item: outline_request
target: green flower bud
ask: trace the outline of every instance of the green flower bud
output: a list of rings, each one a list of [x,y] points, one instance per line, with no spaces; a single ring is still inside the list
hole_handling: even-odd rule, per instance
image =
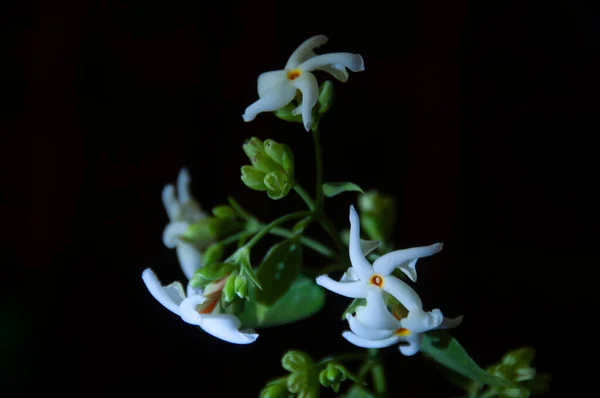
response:
[[[224,249],[224,245],[218,242],[211,245],[204,251],[203,256],[204,265],[209,265],[215,263],[220,260],[221,256],[223,255]]]
[[[274,200],[278,200],[286,196],[291,190],[293,186],[293,180],[291,180],[289,176],[282,172],[271,172],[266,175],[264,179],[264,184],[267,189],[267,193],[270,198]]]
[[[250,139],[246,140],[242,147],[249,160],[253,160],[252,159],[256,153],[260,153],[264,152],[263,146],[263,142],[259,139],[255,137],[251,137]]]
[[[246,276],[244,275],[237,275],[235,278],[234,284],[234,288],[235,294],[241,298],[245,298],[247,294],[248,284],[248,280]]]
[[[254,190],[261,191],[266,191],[267,187],[265,186],[264,181],[266,174],[262,172],[251,166],[246,165],[241,167],[241,179],[246,186]]]
[[[395,222],[396,211],[394,198],[389,195],[380,194],[379,192],[371,190],[359,196],[358,201],[359,211],[360,209],[361,225],[366,233],[371,239],[387,242],[391,236]]]
[[[328,80],[321,84],[320,91],[318,98],[318,113],[322,115],[326,113],[329,110],[333,103],[334,95],[334,84]]]
[[[501,364],[496,364],[487,368],[488,373],[489,373],[495,376],[508,380],[512,380],[512,376],[513,370],[509,366]]]
[[[214,216],[220,219],[226,219],[235,218],[236,214],[234,210],[229,206],[225,205],[220,205],[213,208],[212,212]]]
[[[334,392],[338,392],[342,381],[346,380],[347,376],[347,371],[342,365],[334,363],[329,363],[326,368],[322,370],[319,374],[319,382],[325,387],[331,387]]]
[[[515,349],[508,352],[502,357],[501,363],[507,365],[514,365],[529,366],[533,362],[535,355],[535,349],[531,347],[520,347],[522,348]]]
[[[210,217],[207,217],[200,220],[195,223],[190,225],[184,233],[184,238],[191,242],[198,243],[202,243],[212,241],[213,237],[212,229],[210,225]]]
[[[273,382],[268,384],[260,393],[260,398],[283,398],[287,397],[288,393],[287,386],[285,382]]]
[[[314,367],[314,363],[311,357],[307,354],[297,350],[289,350],[282,358],[282,367],[286,370],[290,372],[294,372],[298,371],[307,370]]]
[[[255,153],[251,159],[251,162],[254,167],[260,171],[267,173],[274,171],[278,171],[282,170],[281,166],[280,166],[264,152],[258,152],[260,153]]]
[[[294,170],[294,161],[293,154],[290,148],[286,145],[278,143],[271,139],[269,139],[264,142],[264,149],[266,154],[279,165],[283,168],[284,172],[293,178]]]
[[[189,283],[196,288],[204,287],[213,282],[224,278],[239,267],[237,264],[227,263],[216,263],[207,265],[197,270],[192,278]]]
[[[509,388],[502,390],[500,394],[499,395],[500,398],[529,398],[531,394],[530,393],[526,388],[520,388],[514,387],[516,388]]]
[[[287,383],[287,387],[288,391],[292,393],[297,394],[306,389],[308,384],[307,376],[306,372],[294,372],[288,376]]]
[[[519,382],[528,381],[534,379],[536,375],[536,371],[534,368],[530,367],[522,367],[517,369],[516,368],[514,380],[515,382]]]
[[[303,122],[301,114],[295,115],[292,114],[292,111],[297,107],[293,101],[286,106],[274,112],[275,116],[279,118],[288,122],[294,122],[301,123]]]
[[[222,294],[226,303],[229,303],[233,301],[235,297],[235,286],[236,276],[238,276],[237,272],[233,271],[229,276],[223,288]]]

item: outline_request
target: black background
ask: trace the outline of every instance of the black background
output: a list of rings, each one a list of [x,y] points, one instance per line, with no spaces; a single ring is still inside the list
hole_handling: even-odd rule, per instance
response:
[[[241,121],[244,108],[257,99],[256,78],[261,72],[281,68],[297,45],[313,34],[326,34],[330,41],[320,52],[348,51],[363,54],[367,71],[353,74],[346,84],[336,83],[337,103],[321,125],[326,181],[348,180],[395,195],[399,207],[395,240],[397,248],[444,241],[445,251],[420,263],[418,289],[427,307],[440,307],[446,315],[465,314],[464,324],[453,332],[481,365],[489,364],[516,345],[533,344],[538,350],[537,369],[554,373],[553,396],[565,396],[585,384],[586,360],[593,357],[598,300],[594,275],[599,264],[596,243],[596,148],[600,35],[600,8],[592,2],[430,2],[358,3],[258,2],[232,3],[141,1],[64,1],[5,4],[2,13],[3,64],[2,91],[8,101],[2,108],[4,183],[3,203],[10,223],[0,288],[2,293],[1,376],[7,396],[20,396],[35,390],[81,396],[101,394],[156,395],[255,396],[266,381],[283,373],[278,359],[288,348],[304,349],[316,357],[354,349],[338,335],[346,326],[337,319],[348,300],[330,294],[326,308],[311,320],[262,332],[255,345],[230,346],[182,322],[151,299],[140,278],[142,270],[151,265],[164,282],[181,278],[174,252],[162,246],[161,235],[167,220],[159,195],[164,185],[174,181],[181,166],[190,167],[194,193],[207,210],[232,194],[265,220],[303,205],[296,197],[273,203],[262,193],[247,190],[239,179],[239,167],[246,162],[240,146],[251,135],[285,142],[295,150],[299,180],[312,190],[314,169],[311,137],[298,125],[290,125],[265,113],[249,124]],[[390,388],[400,396],[449,396],[458,392],[422,357],[404,358],[393,348],[386,350]],[[329,201],[327,210],[338,225],[346,226],[348,206],[356,197],[349,193]],[[311,228],[318,237],[326,238],[318,228]],[[318,266],[319,257],[306,258]]]

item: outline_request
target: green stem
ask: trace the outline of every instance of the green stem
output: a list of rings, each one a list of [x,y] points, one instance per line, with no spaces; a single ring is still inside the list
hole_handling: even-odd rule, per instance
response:
[[[242,206],[231,196],[227,198],[230,204],[230,205],[243,219],[248,220],[252,219],[252,215],[249,212],[242,208]]]
[[[313,138],[315,150],[316,166],[316,204],[318,209],[323,209],[323,191],[322,187],[323,183],[323,166],[322,151],[321,147],[319,131],[318,126],[318,120],[312,127]]]
[[[312,249],[326,257],[331,258],[335,256],[335,252],[333,250],[319,242],[309,237],[301,236],[300,239],[300,243]],[[296,236],[293,232],[281,227],[274,227],[270,232],[271,234],[287,238],[292,238]]]
[[[333,361],[340,362],[352,361],[357,360],[364,360],[368,357],[363,353],[347,353],[349,354],[344,354],[333,356],[329,356],[322,359],[315,365],[318,367],[323,366]]]
[[[225,246],[238,241],[253,234],[253,232],[247,231],[241,231],[226,238],[221,241],[221,243]]]
[[[316,215],[317,220],[319,221],[321,225],[333,241],[337,249],[340,254],[347,253],[347,250],[340,236],[332,222],[324,213],[321,213]]]
[[[279,226],[279,225],[289,221],[306,217],[312,215],[312,212],[308,211],[301,212],[297,212],[286,215],[272,221],[266,225],[248,242],[244,245],[247,249],[251,249],[266,235],[274,228]]]
[[[310,209],[314,211],[316,207],[315,203],[311,197],[306,191],[303,187],[296,183],[295,183],[293,188],[296,192],[302,199],[307,205]]]
[[[371,359],[375,361],[375,365],[371,368],[371,372],[373,379],[373,383],[375,392],[379,397],[384,397],[386,393],[386,385],[384,369],[379,353],[378,349],[368,349]]]

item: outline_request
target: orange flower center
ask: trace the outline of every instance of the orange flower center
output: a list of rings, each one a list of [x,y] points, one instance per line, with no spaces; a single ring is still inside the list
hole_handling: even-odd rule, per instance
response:
[[[297,69],[293,69],[287,72],[287,78],[290,80],[294,80],[301,76],[302,72],[301,70]]]
[[[201,314],[211,314],[218,303],[218,300],[212,300],[209,305],[198,311]]]
[[[399,336],[405,337],[406,336],[410,335],[411,333],[408,329],[404,328],[399,328],[393,333]]]
[[[383,285],[384,281],[383,277],[376,274],[374,274],[370,279],[370,284],[374,285],[381,288]]]

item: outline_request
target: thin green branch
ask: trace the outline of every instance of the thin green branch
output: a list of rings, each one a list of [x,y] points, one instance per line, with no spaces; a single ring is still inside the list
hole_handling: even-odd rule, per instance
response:
[[[300,236],[300,243],[310,248],[324,256],[329,258],[333,258],[336,253],[332,249],[321,243],[311,238],[304,236]],[[270,232],[271,234],[282,237],[287,238],[292,238],[296,236],[293,232],[281,227],[274,227]]]
[[[311,215],[313,213],[309,211],[302,211],[288,214],[272,221],[263,227],[250,241],[245,244],[245,247],[249,249],[253,248],[258,242],[274,228],[289,221],[306,217]]]

